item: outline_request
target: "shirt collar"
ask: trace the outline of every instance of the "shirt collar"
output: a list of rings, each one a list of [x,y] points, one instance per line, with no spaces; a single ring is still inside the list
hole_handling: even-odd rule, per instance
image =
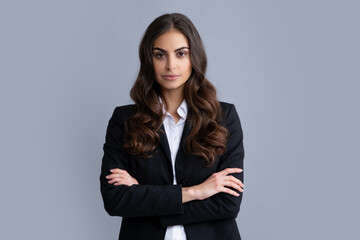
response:
[[[185,119],[186,119],[188,110],[188,107],[186,102],[185,99],[184,99],[181,104],[178,108],[177,111],[180,116]]]
[[[185,119],[186,119],[188,111],[188,108],[187,103],[184,99],[180,105],[177,110],[177,112],[180,116],[181,117]],[[158,97],[159,100],[163,107],[163,113],[169,114],[169,113],[165,111],[165,108],[163,103],[162,105],[162,101],[160,97]]]

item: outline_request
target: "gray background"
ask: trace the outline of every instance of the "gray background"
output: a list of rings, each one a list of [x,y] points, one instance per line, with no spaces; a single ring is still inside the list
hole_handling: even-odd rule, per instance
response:
[[[359,167],[359,71],[360,64],[359,1],[306,0],[248,1],[113,1],[76,0],[48,1],[8,1],[0,2],[0,105],[1,115],[0,134],[1,158],[0,175],[1,193],[0,216],[1,224],[0,239],[117,239],[121,218],[108,216],[103,208],[99,187],[99,176],[106,126],[115,106],[130,103],[129,91],[136,77],[138,68],[138,44],[145,29],[155,17],[168,12],[180,12],[189,16],[199,30],[205,45],[209,62],[208,77],[217,88],[220,100],[231,102],[236,105],[243,127],[246,152],[245,163],[245,193],[237,220],[243,240],[359,239],[359,180],[357,174]]]

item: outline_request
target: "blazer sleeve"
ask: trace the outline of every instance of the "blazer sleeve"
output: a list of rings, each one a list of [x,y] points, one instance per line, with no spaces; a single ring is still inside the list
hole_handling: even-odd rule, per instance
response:
[[[110,169],[115,168],[125,169],[130,175],[132,171],[128,162],[129,158],[128,154],[123,148],[124,119],[122,107],[117,107],[109,121],[106,133],[105,142],[103,147],[104,153],[102,161],[100,180],[100,187],[105,209],[109,215],[114,216],[130,217],[151,216],[158,216],[183,213],[182,194],[181,185],[134,185],[130,186],[122,185],[117,186],[108,183],[106,176],[110,174]]]
[[[243,193],[233,189],[240,194],[238,197],[222,192],[214,195],[204,200],[196,200],[184,203],[184,213],[160,217],[160,222],[163,227],[181,224],[181,225],[200,222],[223,219],[230,218],[236,218],[239,211]],[[243,143],[243,135],[240,121],[235,107],[232,103],[226,118],[226,125],[230,135],[227,144],[227,148],[224,154],[220,158],[220,166],[219,171],[224,170],[222,169],[237,167],[243,169],[244,150]],[[231,174],[243,182],[244,178],[243,172],[235,174]]]

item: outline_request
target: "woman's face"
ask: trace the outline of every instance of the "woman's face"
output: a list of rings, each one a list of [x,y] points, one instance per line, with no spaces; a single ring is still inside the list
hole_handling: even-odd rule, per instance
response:
[[[184,84],[189,78],[191,74],[192,70],[190,59],[190,51],[187,39],[179,30],[175,29],[171,29],[155,39],[153,47],[153,57],[152,55],[154,69],[155,73],[155,78],[161,87],[163,94],[170,91],[183,91]]]

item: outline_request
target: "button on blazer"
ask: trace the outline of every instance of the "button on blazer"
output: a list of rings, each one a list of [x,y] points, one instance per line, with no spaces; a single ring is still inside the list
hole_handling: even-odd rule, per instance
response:
[[[136,108],[135,104],[116,107],[108,124],[105,140],[103,147],[104,152],[100,176],[101,192],[105,209],[110,216],[122,216],[122,222],[119,236],[120,240],[142,240],[146,239],[157,240],[164,240],[166,227],[174,225],[184,225],[187,240],[237,240],[241,239],[235,219],[238,214],[243,193],[236,191],[241,195],[237,197],[226,193],[218,193],[204,200],[198,200],[182,203],[182,188],[199,184],[203,182],[213,174],[227,168],[243,168],[244,151],[243,144],[243,134],[239,117],[233,104],[220,102],[223,112],[223,120],[222,125],[227,128],[230,134],[224,154],[217,157],[215,163],[210,167],[206,167],[203,160],[199,157],[185,151],[184,142],[191,129],[190,123],[186,120],[175,163],[177,185],[173,185],[173,174],[169,148],[163,124],[161,128],[163,132],[159,131],[160,141],[153,152],[151,158],[143,158],[138,155],[131,155],[123,149],[124,124],[131,115],[135,113]],[[137,180],[139,184],[130,186],[109,184],[106,178],[112,168],[124,169]],[[243,172],[231,174],[243,182]]]

